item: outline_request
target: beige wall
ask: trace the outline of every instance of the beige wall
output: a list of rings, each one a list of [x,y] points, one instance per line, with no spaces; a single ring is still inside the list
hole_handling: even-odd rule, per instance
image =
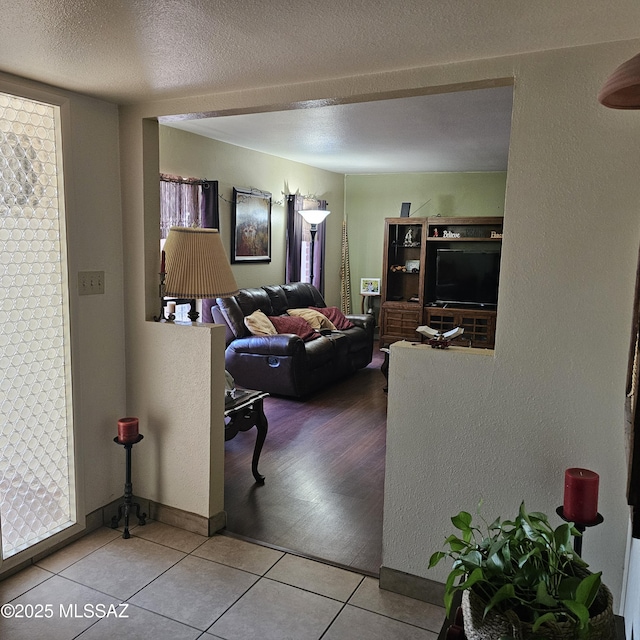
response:
[[[361,305],[360,292],[360,279],[364,277],[382,277],[382,263],[384,228],[384,218],[399,216],[402,202],[411,202],[411,217],[448,216],[504,216],[506,172],[449,173],[421,173],[374,175],[347,175],[345,181],[345,208],[347,212],[353,304],[353,309],[359,312]]]
[[[390,400],[390,453],[387,466],[383,562],[391,568],[441,580],[442,573],[426,571],[428,555],[443,542],[449,514],[463,508],[473,510],[478,498],[485,497],[488,513],[510,513],[523,497],[531,508],[552,512],[561,500],[563,469],[576,464],[594,468],[601,474],[601,507],[606,523],[588,533],[584,555],[597,568],[602,570],[618,599],[621,591],[628,522],[625,487],[622,407],[639,231],[640,182],[636,178],[640,159],[639,130],[636,113],[604,110],[594,100],[599,87],[612,68],[638,51],[640,40],[325,81],[137,105],[121,109],[125,246],[128,316],[144,317],[144,297],[152,301],[157,285],[157,250],[149,246],[143,258],[145,220],[157,219],[157,205],[144,206],[145,184],[139,170],[143,155],[143,118],[180,113],[246,109],[325,98],[338,98],[406,90],[435,91],[452,85],[515,78],[514,111],[505,207],[505,235],[497,347],[491,358],[438,356],[443,366],[408,355],[405,362],[392,361],[395,376],[406,376],[406,385],[394,384]],[[144,328],[142,323],[128,325],[128,344],[136,343]],[[146,357],[143,349],[129,350],[128,367]],[[138,391],[135,379],[129,379],[128,398],[135,404]]]
[[[605,523],[585,533],[584,557],[612,589],[618,607],[622,590],[628,519],[623,406],[634,280],[640,225],[640,184],[636,176],[640,158],[638,115],[603,109],[594,98],[603,80],[616,65],[638,51],[638,42],[539,53],[518,58],[513,67],[516,79],[506,202],[496,349],[491,356],[399,346],[392,348],[384,530],[384,565],[414,574],[444,580],[445,567],[427,571],[429,553],[439,549],[452,527],[449,518],[463,508],[473,513],[481,498],[487,518],[514,516],[521,499],[531,509],[551,513],[562,503],[564,469],[574,466],[592,469],[600,474],[600,509]]]
[[[327,201],[331,213],[326,222],[327,227],[325,292],[328,304],[339,305],[340,244],[344,196],[344,180],[342,175],[322,170],[266,154],[257,152],[165,126],[160,126],[160,168],[162,172],[187,177],[218,180],[220,197],[219,205],[221,229],[224,244],[229,255],[231,227],[231,203],[233,199],[233,187],[258,189],[272,193],[272,261],[258,265],[234,264],[232,268],[239,287],[252,287],[271,284],[282,284],[285,280],[286,203],[284,194],[293,193],[310,194]]]
[[[509,515],[523,497],[531,508],[552,512],[562,499],[562,472],[575,464],[595,469],[601,476],[601,507],[606,522],[586,534],[584,557],[603,574],[618,601],[621,592],[628,525],[622,407],[640,222],[639,205],[640,130],[637,113],[605,110],[594,101],[597,90],[612,68],[638,51],[640,41],[625,42],[285,86],[122,107],[120,111],[122,226],[118,198],[117,112],[114,106],[70,95],[72,123],[69,212],[72,280],[80,269],[104,269],[107,275],[105,297],[72,298],[73,338],[80,454],[87,468],[87,510],[121,494],[123,455],[111,441],[115,421],[124,411],[150,414],[164,388],[167,365],[150,358],[166,336],[169,355],[182,344],[187,355],[202,347],[199,331],[149,323],[157,308],[158,126],[142,119],[177,113],[237,109],[334,97],[341,98],[406,90],[428,91],[463,83],[515,77],[514,111],[505,207],[505,235],[496,351],[490,356],[408,349],[392,355],[383,560],[386,567],[442,580],[442,572],[426,570],[427,560],[449,531],[448,516],[462,508],[472,509],[481,496],[490,515]],[[181,375],[171,382],[184,391],[176,394],[171,411],[200,425],[217,424],[224,358],[212,333],[211,348],[199,365],[211,372],[212,404],[206,408],[196,401],[202,392]],[[213,462],[210,447],[185,450],[161,447],[163,459],[175,461],[177,456],[210,471]],[[183,501],[181,466],[173,463],[162,469],[162,482]],[[214,511],[223,488],[211,486],[205,510]],[[150,473],[141,478],[134,469],[134,484],[151,482]],[[123,336],[121,308],[125,316],[126,344]],[[155,426],[143,425],[151,439]]]

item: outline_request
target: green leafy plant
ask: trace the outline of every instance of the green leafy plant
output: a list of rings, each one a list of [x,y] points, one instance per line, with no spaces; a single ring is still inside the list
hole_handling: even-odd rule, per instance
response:
[[[483,531],[472,524],[472,516],[464,510],[450,520],[460,533],[449,536],[445,542],[450,549],[433,553],[428,566],[433,567],[446,557],[454,559],[453,566],[445,585],[445,606],[449,615],[455,592],[470,589],[485,604],[484,615],[493,610],[532,625],[532,632],[544,637],[544,624],[570,621],[580,635],[585,634],[589,627],[590,610],[601,586],[601,572],[591,574],[586,570],[587,564],[572,550],[571,536],[580,534],[571,523],[565,523],[554,529],[549,523],[546,515],[538,512],[527,513],[523,502],[515,519],[501,521],[497,519],[489,525],[483,520]]]

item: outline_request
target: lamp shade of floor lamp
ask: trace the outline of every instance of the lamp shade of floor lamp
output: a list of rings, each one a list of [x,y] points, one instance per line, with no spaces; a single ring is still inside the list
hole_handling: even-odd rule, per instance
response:
[[[598,101],[606,107],[618,109],[640,109],[640,54],[637,55],[618,66],[607,79],[598,94]]]
[[[179,298],[201,298],[230,297],[239,291],[221,240],[218,229],[191,228],[187,227],[171,227],[164,246],[166,275],[164,295]]]
[[[299,212],[305,221],[310,224],[311,241],[310,262],[310,281],[313,285],[314,277],[314,257],[315,239],[319,224],[331,213],[327,210],[311,209],[307,210],[300,210]]]

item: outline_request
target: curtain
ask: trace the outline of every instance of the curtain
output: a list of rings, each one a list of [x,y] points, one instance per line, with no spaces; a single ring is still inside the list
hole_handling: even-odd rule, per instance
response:
[[[201,186],[202,190],[202,207],[201,226],[204,228],[213,228],[220,229],[218,199],[218,181],[203,181]]]
[[[161,238],[166,239],[171,226],[178,226],[210,228],[219,228],[218,181],[211,181],[160,174],[160,216]],[[202,322],[212,323],[211,307],[215,300],[205,298],[202,302]]]
[[[303,200],[300,196],[292,195],[287,195],[287,223],[286,252],[285,283],[299,282],[301,277],[301,255],[303,218],[296,212],[301,209]]]
[[[320,292],[324,297],[324,289],[325,279],[324,275],[325,253],[326,222],[324,220],[318,227],[315,239],[314,250],[314,270],[313,268],[314,277],[312,283]],[[318,201],[317,208],[322,210],[326,209],[326,201]],[[308,223],[304,222],[304,227],[309,228]]]
[[[299,282],[301,278],[302,242],[311,242],[310,227],[298,212],[305,209],[327,209],[327,202],[323,200],[318,200],[297,195],[287,195],[287,236],[286,245],[287,251],[285,271],[285,282]],[[314,249],[314,285],[324,296],[324,261],[325,233],[326,223],[322,222],[318,227]]]
[[[161,238],[166,239],[171,226],[199,226],[201,215],[201,186],[195,182],[169,176],[161,175],[160,184],[160,216]]]

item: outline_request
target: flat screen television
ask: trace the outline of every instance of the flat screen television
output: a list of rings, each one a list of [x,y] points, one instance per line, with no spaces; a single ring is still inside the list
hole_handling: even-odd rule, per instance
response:
[[[451,303],[470,305],[497,305],[500,262],[500,252],[496,250],[467,250],[438,248],[436,255],[436,272],[435,293],[438,304]]]

